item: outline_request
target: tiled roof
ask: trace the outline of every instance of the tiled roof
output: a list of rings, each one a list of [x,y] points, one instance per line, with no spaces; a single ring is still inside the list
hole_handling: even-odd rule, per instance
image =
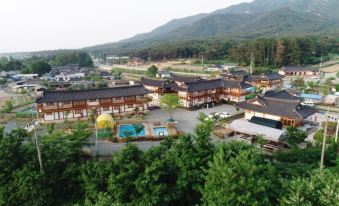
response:
[[[213,89],[222,88],[240,88],[245,89],[251,87],[251,85],[238,80],[233,80],[217,79],[214,79],[210,80],[203,80],[195,82],[186,83],[183,85],[179,87],[179,86],[174,87],[173,90],[178,91],[186,91],[190,92],[197,91]]]
[[[141,78],[140,80],[140,84],[148,86],[158,87],[163,88],[170,84],[170,82],[166,80],[158,79],[145,78]]]
[[[185,84],[179,87],[180,86],[173,87],[173,90],[178,91],[185,91],[189,92],[198,91],[204,90],[215,89],[223,87],[223,84],[221,79],[216,79],[212,80],[201,80],[201,81],[185,83]]]
[[[285,66],[280,70],[288,72],[302,72],[313,71],[311,72],[315,71],[319,71],[319,69],[317,68],[312,67],[308,67],[292,66]]]
[[[275,92],[273,91],[269,91],[265,93],[265,97],[268,98],[280,99],[291,100],[299,101],[301,100],[300,98],[293,95],[287,91],[286,90],[282,90],[282,91]]]
[[[246,71],[244,70],[234,70],[236,71],[231,71],[230,74],[236,76],[242,76],[243,77],[251,75]]]
[[[291,118],[305,118],[315,113],[317,111],[313,108],[305,107],[300,104],[300,99],[296,98],[297,97],[290,96],[285,92],[279,92],[275,94],[269,94],[263,97],[258,96],[257,98],[243,102],[237,103],[236,106],[243,109],[258,112],[279,116]]]
[[[272,73],[260,75],[256,75],[252,77],[253,81],[270,81],[282,79],[286,76],[282,75],[281,75],[275,72]]]
[[[134,85],[132,86],[128,86],[108,88],[93,89],[85,90],[62,91],[48,91],[44,92],[42,97],[37,99],[36,102],[39,103],[62,102],[73,101],[88,100],[101,99],[119,97],[126,97],[131,96],[144,95],[150,93],[149,91],[145,89],[142,85]]]
[[[225,80],[224,78],[223,83],[223,88],[238,88],[242,87],[240,88],[245,89],[251,87],[251,85],[242,81],[238,80]]]
[[[178,82],[182,82],[187,83],[200,81],[201,79],[200,77],[194,76],[188,76],[174,75],[171,79],[174,81]]]

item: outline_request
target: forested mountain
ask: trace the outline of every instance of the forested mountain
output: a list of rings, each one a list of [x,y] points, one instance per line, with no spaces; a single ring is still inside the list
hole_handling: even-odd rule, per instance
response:
[[[237,14],[242,13],[256,13],[273,11],[282,8],[289,8],[296,11],[301,12],[307,12],[316,14],[320,16],[332,18],[339,19],[339,13],[337,12],[339,8],[339,2],[336,0],[256,0],[250,3],[244,3],[228,7],[228,8],[218,10],[212,13],[214,14],[235,13]]]
[[[264,36],[268,37],[273,36],[289,36],[309,34],[338,34],[339,20],[339,1],[335,0],[256,0],[250,3],[244,3],[236,5],[207,14],[200,14],[180,19],[175,19],[164,25],[159,27],[148,33],[137,35],[134,37],[116,43],[112,43],[85,48],[85,50],[96,53],[100,52],[122,54],[129,54],[137,50],[156,46],[160,44],[185,40],[200,39],[214,37],[226,37],[234,39],[247,39]]]

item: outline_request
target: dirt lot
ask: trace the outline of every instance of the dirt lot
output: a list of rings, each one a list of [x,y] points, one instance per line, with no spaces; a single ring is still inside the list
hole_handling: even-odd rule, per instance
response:
[[[27,95],[17,94],[13,94],[9,93],[4,90],[0,89],[0,108],[1,108],[6,100],[8,100],[12,99],[13,101],[14,106],[17,105],[23,104],[25,101],[29,101],[29,97],[25,96]]]

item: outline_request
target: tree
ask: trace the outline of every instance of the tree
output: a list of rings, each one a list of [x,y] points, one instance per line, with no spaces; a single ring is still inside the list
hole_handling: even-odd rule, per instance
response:
[[[339,191],[338,184],[339,186],[339,177],[338,173],[329,171],[330,170],[324,170],[323,173],[316,171],[312,172],[309,177],[304,178],[300,177],[296,178],[292,180],[285,180],[283,186],[285,189],[285,191],[280,199],[280,205],[286,206],[293,205],[317,205],[321,206],[334,205],[338,205],[339,199],[338,195]]]
[[[205,187],[203,195],[203,200],[206,205],[275,205],[276,192],[277,184],[274,167],[268,163],[258,154],[253,150],[241,150],[236,157],[229,156],[230,151],[225,151],[223,147],[220,146],[210,163],[206,179]]]
[[[84,192],[85,190],[85,199],[88,201],[95,201],[99,193],[106,192],[107,192],[107,187],[108,185],[107,178],[110,174],[109,166],[110,165],[105,162],[95,161],[90,161],[81,166],[81,187],[82,185]]]
[[[154,65],[150,66],[147,70],[147,74],[152,77],[155,77],[158,71],[158,68]]]
[[[277,42],[276,51],[276,61],[275,65],[276,67],[284,65],[283,64],[284,58],[285,48],[284,44],[282,40],[278,40]]]
[[[63,114],[64,119],[64,123],[66,127],[67,130],[69,127],[69,120],[68,120],[70,112],[69,111],[65,111]]]
[[[138,204],[139,205],[178,205],[177,203],[179,192],[177,189],[176,180],[177,180],[178,170],[174,158],[168,153],[166,148],[162,145],[161,147],[155,148],[150,149],[150,151],[146,152],[143,158],[145,159],[145,167],[144,172],[142,172],[136,182],[136,186],[138,191],[140,195],[140,198],[136,198],[134,205]]]
[[[89,113],[88,120],[92,125],[94,125],[96,121],[96,113],[97,113],[96,109],[91,109]]]
[[[140,196],[135,183],[139,175],[143,173],[144,169],[144,165],[142,161],[142,151],[140,151],[136,145],[132,144],[128,144],[123,150],[113,155],[113,158],[110,170],[111,173],[108,179],[108,193],[116,203],[122,203],[120,204],[128,203]]]
[[[3,107],[2,112],[7,113],[11,112],[14,106],[13,107],[13,103],[12,100],[6,100]]]
[[[28,66],[28,67],[32,74],[33,73],[39,74],[39,76],[40,76],[51,71],[51,67],[47,62],[43,61],[37,61],[39,62],[35,62]]]
[[[180,106],[179,101],[179,97],[177,95],[173,94],[166,94],[161,98],[160,102],[161,106],[168,112],[170,117],[170,121],[173,121],[173,114],[176,108],[178,108]]]
[[[269,141],[265,138],[265,135],[257,135],[255,139],[255,141],[258,145],[259,143],[260,148],[262,149],[264,145],[268,144]]]
[[[298,78],[292,81],[292,86],[297,87],[295,88],[303,89],[305,86],[305,82],[303,78]]]
[[[307,134],[303,131],[298,129],[295,127],[289,126],[288,128],[287,126],[286,138],[286,142],[290,143],[289,144],[294,146],[302,142],[307,138]]]
[[[52,134],[54,132],[55,128],[55,124],[53,122],[52,124],[48,124],[47,127],[48,134]]]
[[[121,69],[117,68],[113,68],[111,71],[115,78],[116,79],[121,79],[122,72]]]
[[[140,123],[136,123],[138,124],[133,124],[133,127],[135,131],[137,137],[139,137],[139,135],[144,129],[144,125]]]

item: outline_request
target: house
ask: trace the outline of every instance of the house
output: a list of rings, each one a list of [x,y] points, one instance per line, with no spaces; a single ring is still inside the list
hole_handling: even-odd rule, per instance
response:
[[[245,110],[245,119],[250,120],[254,117],[259,117],[270,120],[274,120],[282,123],[283,126],[301,126],[304,124],[304,120],[315,113],[316,113],[316,109],[306,106],[301,106],[301,99],[292,95],[285,90],[277,92],[268,92],[262,96],[257,96],[256,98],[242,102],[237,103],[235,106],[244,110]]]
[[[283,87],[283,78],[286,76],[277,73],[275,72],[272,73],[259,75],[253,75],[251,79],[248,81],[252,81],[251,82],[254,87],[261,88],[267,90],[275,90]]]
[[[331,122],[338,122],[339,118],[339,114],[335,113],[330,113],[318,112],[316,113],[315,113],[307,118],[306,120],[310,122],[311,123],[316,123],[320,124],[324,122],[326,122],[328,116],[328,121]]]
[[[12,77],[14,77],[21,80],[29,80],[36,79],[40,76],[37,74],[17,74]]]
[[[141,85],[134,85],[132,86],[126,86],[110,88],[91,89],[85,90],[63,91],[44,91],[41,97],[36,99],[36,106],[40,122],[44,123],[61,121],[65,119],[66,113],[69,120],[87,119],[91,111],[96,111],[97,115],[104,114],[120,114],[132,112],[137,108],[141,111],[144,111],[148,109],[148,100],[145,96],[150,92]]]
[[[259,136],[266,140],[267,140],[267,142],[263,147],[267,149],[272,150],[281,149],[285,147],[285,143],[282,141],[284,141],[286,137],[286,133],[282,130],[269,127],[253,123],[245,119],[238,119],[233,121],[232,121],[228,128],[232,130],[235,134],[233,135],[237,135],[240,134],[242,139],[249,140],[251,144],[252,143],[253,143],[255,139],[259,137]]]
[[[111,80],[115,79],[115,76],[111,73],[107,71],[100,71],[100,77],[102,77],[102,78],[107,80]]]
[[[168,80],[157,79],[145,78],[141,78],[140,83],[141,84],[147,89],[152,92],[149,95],[152,99],[157,101],[166,93],[171,93],[172,91],[172,87],[176,84],[172,81]]]
[[[57,75],[55,75],[54,80],[57,81],[62,82],[66,82],[70,81],[75,78],[83,78],[85,77],[85,73],[71,72],[63,72]]]
[[[339,105],[339,96],[335,95],[328,95],[324,97],[324,101],[323,102],[324,104],[336,106]]]
[[[287,76],[317,76],[321,73],[320,72],[318,68],[310,67],[291,66],[284,66],[279,70],[279,74]]]
[[[323,97],[322,95],[316,94],[309,94],[301,93],[299,97],[303,99],[304,101],[316,103],[322,103],[324,98]]]
[[[250,82],[251,78],[251,74],[246,71],[247,70],[237,70],[231,71],[220,75],[222,76],[226,79],[231,79],[245,81]]]
[[[33,92],[40,88],[44,87],[45,86],[41,86],[41,81],[39,80],[29,79],[31,80],[25,80],[13,82],[9,84],[8,83],[8,88],[9,88],[11,92],[16,93],[28,92],[32,91]]]
[[[168,79],[172,77],[173,76],[172,72],[168,71],[158,71],[156,75],[157,78],[166,79]]]
[[[177,75],[173,75],[171,79],[173,81],[178,85],[180,86],[181,85],[186,83],[197,82],[202,80],[201,77],[195,76],[187,76]]]
[[[188,82],[179,84],[171,89],[176,91],[180,99],[180,106],[187,108],[193,108],[206,105],[206,106],[211,107],[216,103],[219,103],[223,101],[230,101],[237,102],[245,100],[245,95],[249,93],[246,89],[252,86],[248,84],[241,81],[236,80],[215,79],[211,80],[202,80],[194,82]]]

